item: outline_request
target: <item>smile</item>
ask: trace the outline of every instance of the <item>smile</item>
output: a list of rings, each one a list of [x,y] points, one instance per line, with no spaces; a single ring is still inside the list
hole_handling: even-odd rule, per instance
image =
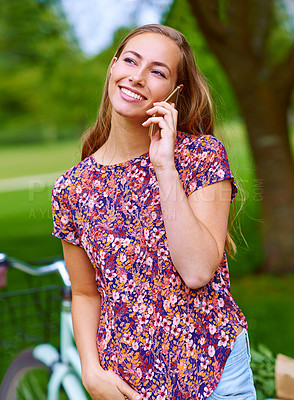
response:
[[[145,98],[141,96],[140,95],[133,92],[128,89],[124,88],[125,87],[120,87],[120,90],[125,94],[128,96],[138,100],[144,100]]]

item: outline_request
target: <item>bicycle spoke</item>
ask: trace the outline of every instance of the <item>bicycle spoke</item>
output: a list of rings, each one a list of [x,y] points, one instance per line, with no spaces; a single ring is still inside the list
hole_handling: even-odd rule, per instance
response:
[[[35,391],[31,393],[33,393],[36,395],[36,399],[45,400],[47,399],[47,396],[46,391],[47,393],[46,387],[45,385],[45,389],[43,384],[43,389],[41,385],[40,384],[40,380],[37,379],[35,374],[32,374],[31,380],[31,384],[32,390],[34,390]]]

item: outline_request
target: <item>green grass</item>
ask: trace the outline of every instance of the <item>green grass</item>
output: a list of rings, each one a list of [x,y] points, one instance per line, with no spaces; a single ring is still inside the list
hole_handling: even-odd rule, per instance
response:
[[[61,254],[61,249],[59,241],[51,236],[52,227],[51,206],[51,191],[53,183],[48,185],[40,179],[28,182],[28,189],[19,191],[3,192],[0,196],[0,218],[1,226],[0,235],[1,251],[20,259],[28,261],[51,258]],[[42,174],[61,171],[65,171],[79,161],[79,144],[75,141],[64,142],[11,147],[1,148],[0,153],[0,159],[3,166],[0,170],[3,179]]]
[[[52,224],[50,197],[51,187],[46,187],[43,191],[35,194],[31,201],[30,198],[31,193],[28,190],[15,192],[1,193],[0,200],[0,219],[2,228],[0,234],[1,251],[9,255],[22,260],[29,261],[48,259],[61,254],[61,250],[60,241],[51,236]]]
[[[40,143],[27,145],[9,146],[2,146],[0,150],[0,179],[17,177],[29,175],[35,175],[59,171],[66,170],[79,161],[80,155],[80,144],[76,141],[70,141],[47,143]]]
[[[251,274],[246,276],[231,279],[231,291],[235,300],[246,316],[248,323],[251,346],[256,348],[259,343],[266,345],[274,354],[281,353],[294,358],[293,334],[294,330],[294,326],[292,306],[293,302],[294,273],[283,277],[261,274]]]

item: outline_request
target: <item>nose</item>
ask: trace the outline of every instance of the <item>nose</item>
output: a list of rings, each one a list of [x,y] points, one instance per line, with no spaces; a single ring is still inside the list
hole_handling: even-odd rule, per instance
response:
[[[139,70],[137,70],[135,74],[131,75],[129,78],[129,82],[135,85],[141,86],[141,87],[145,85],[145,79],[143,71]]]

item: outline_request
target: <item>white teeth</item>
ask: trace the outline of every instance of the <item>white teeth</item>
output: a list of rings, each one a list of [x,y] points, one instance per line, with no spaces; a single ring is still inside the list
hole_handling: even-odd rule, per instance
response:
[[[144,98],[141,96],[125,88],[121,88],[121,91],[130,97],[135,98],[139,100],[143,100]]]

